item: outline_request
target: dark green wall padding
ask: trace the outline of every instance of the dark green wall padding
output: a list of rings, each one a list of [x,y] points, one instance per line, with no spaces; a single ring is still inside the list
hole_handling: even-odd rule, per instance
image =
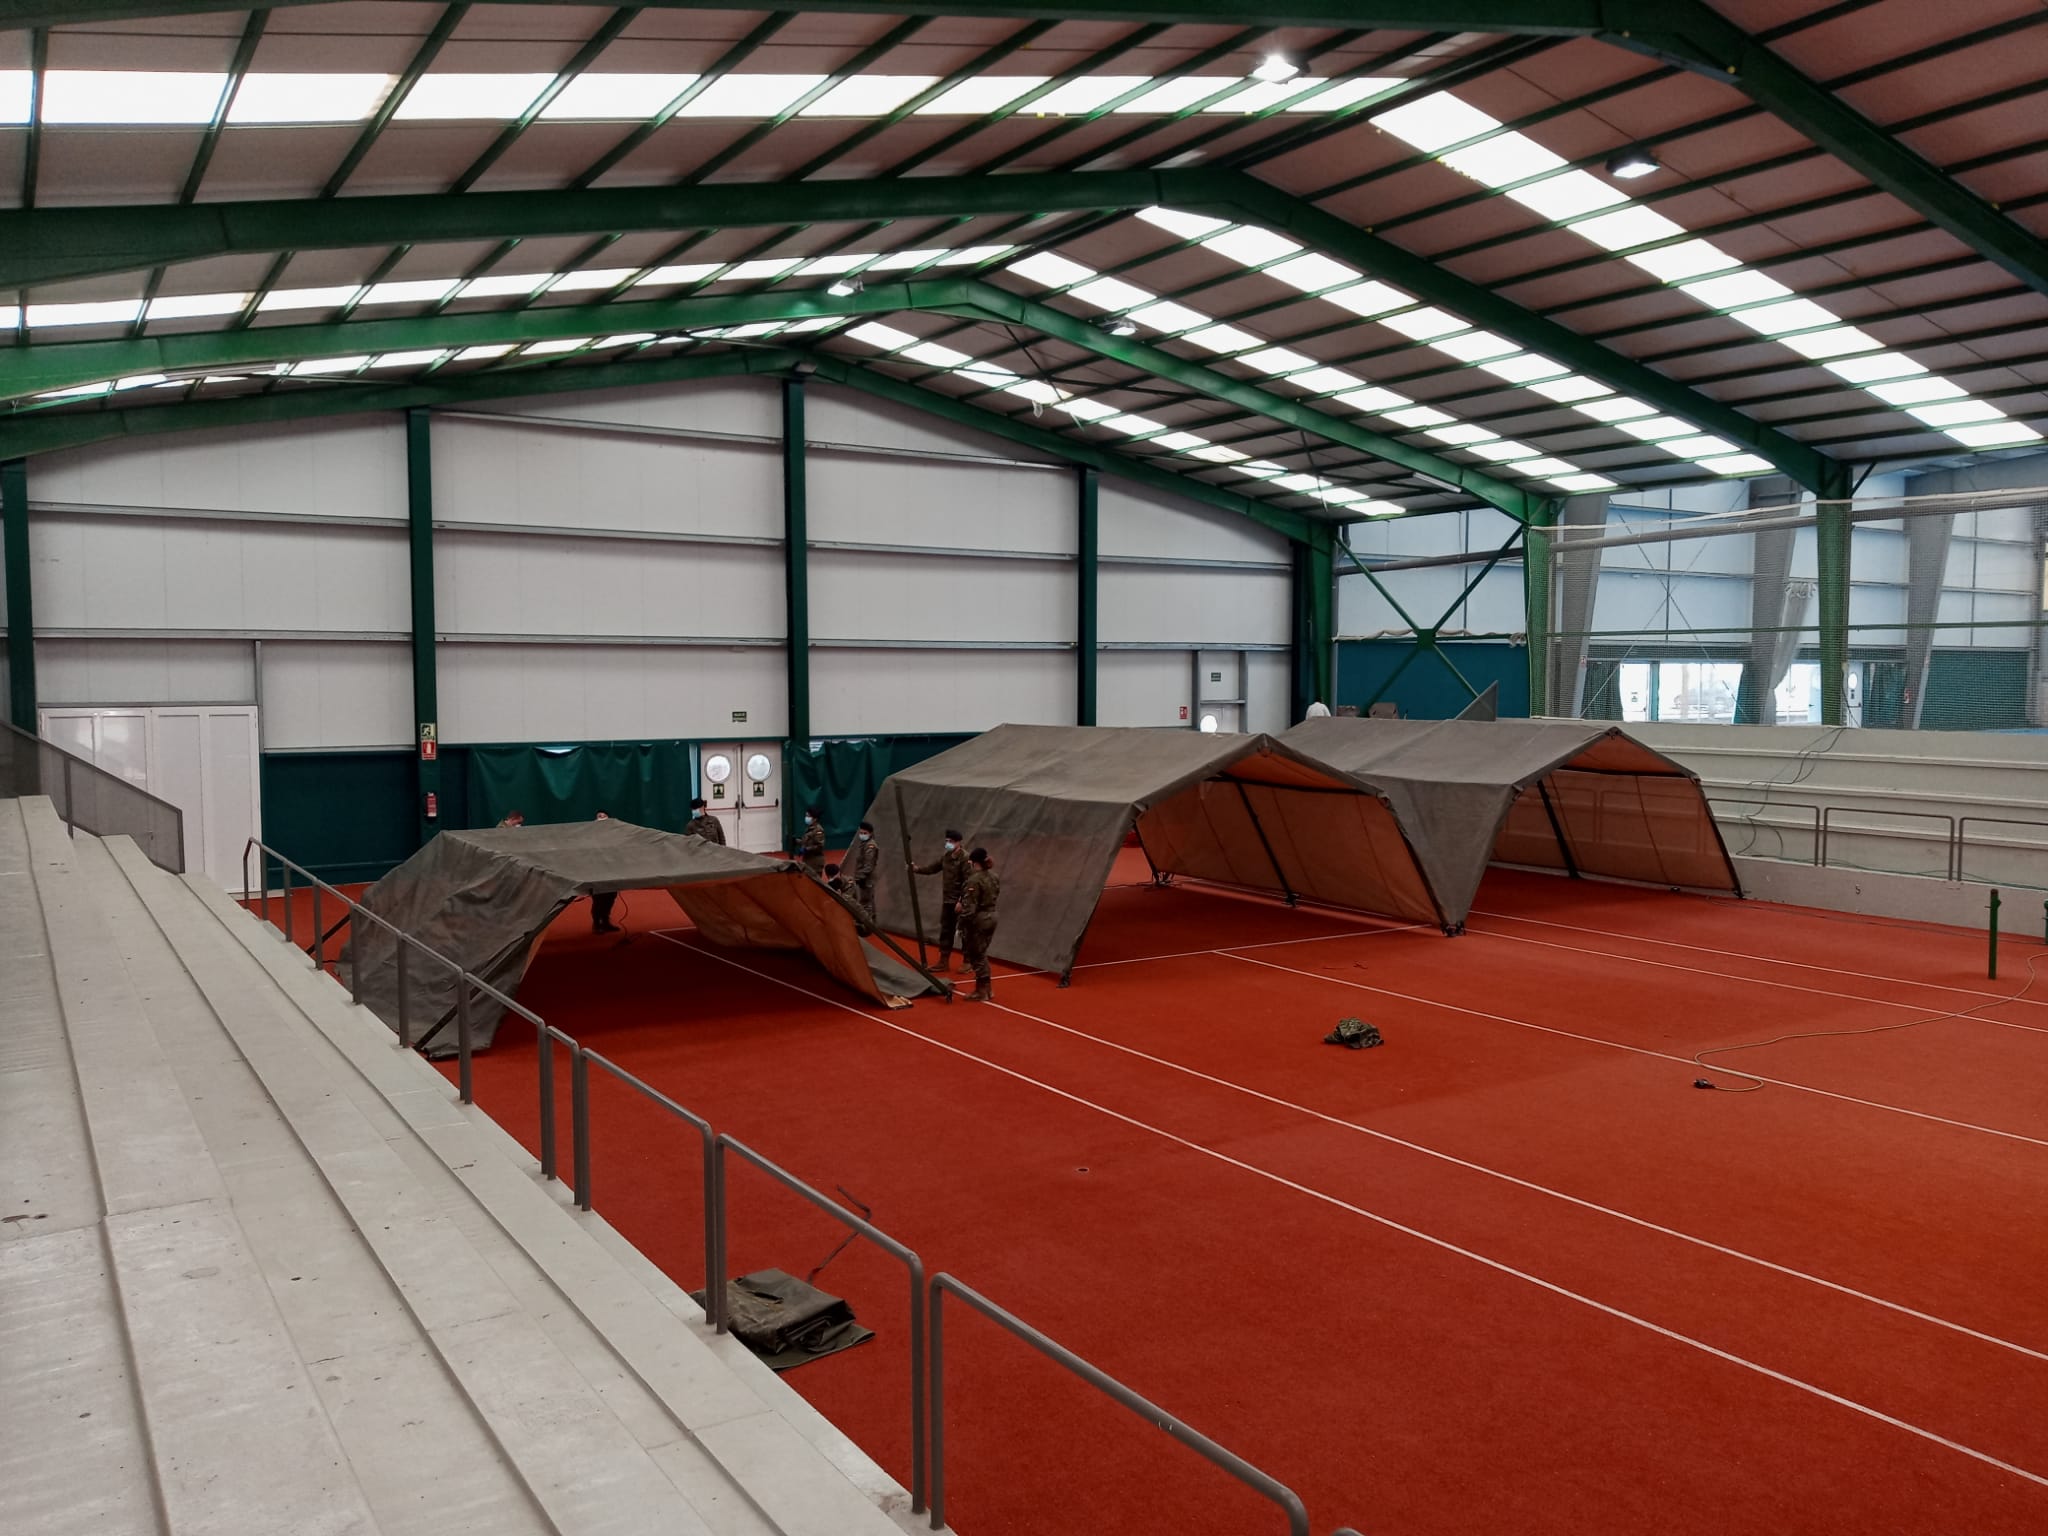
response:
[[[673,741],[477,746],[466,749],[467,814],[472,825],[491,826],[512,810],[521,811],[529,824],[591,820],[601,809],[614,818],[667,831],[681,831],[691,817],[689,803],[695,792],[689,742]]]
[[[836,848],[849,843],[883,781],[894,772],[918,763],[971,739],[965,734],[821,740],[810,744],[809,749],[791,749],[785,759],[785,779],[794,815],[799,821],[804,808],[815,805],[819,809],[830,845]],[[930,840],[935,843],[944,828],[934,828]]]
[[[1363,711],[1385,681],[1405,659],[1409,662],[1379,699],[1398,704],[1402,718],[1445,719],[1456,717],[1471,703],[1473,697],[1436,655],[1412,656],[1415,642],[1405,639],[1342,641],[1338,648],[1337,704],[1357,706]],[[1483,692],[1491,682],[1499,685],[1497,712],[1500,718],[1526,718],[1529,713],[1528,649],[1524,646],[1488,641],[1444,641],[1442,651],[1473,688]]]
[[[398,748],[366,751],[275,752],[263,754],[260,765],[263,842],[334,885],[374,881],[416,849],[415,769],[411,750]],[[449,776],[460,783],[459,771]]]

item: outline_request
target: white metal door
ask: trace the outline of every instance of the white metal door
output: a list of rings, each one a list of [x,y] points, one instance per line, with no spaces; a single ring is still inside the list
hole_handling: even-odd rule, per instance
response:
[[[738,846],[754,852],[774,852],[783,846],[782,818],[781,747],[779,742],[742,743],[738,761],[741,773],[740,794],[742,824]]]
[[[1203,650],[1195,652],[1192,724],[1198,731],[1238,733],[1245,729],[1247,697],[1248,665],[1246,654],[1240,651]]]
[[[739,743],[720,743],[702,747],[699,754],[700,794],[720,822],[729,846],[740,846],[741,758]]]

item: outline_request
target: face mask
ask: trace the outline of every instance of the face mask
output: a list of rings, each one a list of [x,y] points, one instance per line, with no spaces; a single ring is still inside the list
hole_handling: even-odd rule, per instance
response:
[[[958,846],[956,842],[949,840],[944,844],[945,848],[947,852],[957,851]]]
[[[814,818],[806,813],[804,820],[806,826],[814,824]]]
[[[858,834],[860,840],[865,842],[870,840],[871,835],[865,831]]]

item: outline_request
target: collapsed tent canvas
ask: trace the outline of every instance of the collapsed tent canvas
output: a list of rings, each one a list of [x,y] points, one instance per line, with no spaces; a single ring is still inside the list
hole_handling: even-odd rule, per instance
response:
[[[547,924],[580,894],[664,888],[709,941],[725,947],[804,950],[840,983],[871,1000],[892,1005],[933,989],[931,983],[858,933],[852,912],[796,864],[616,820],[442,833],[362,895],[366,908],[512,997]],[[406,960],[407,1017],[414,1040],[428,1039],[435,1055],[454,1051],[455,983],[453,973],[413,952]],[[379,927],[365,922],[350,941],[361,946],[361,1000],[396,1030],[400,943]],[[479,996],[470,1008],[473,1045],[488,1046],[503,1011]]]
[[[1447,920],[1462,925],[1488,863],[1496,861],[1692,889],[1740,893],[1737,875],[1696,775],[1613,726],[1564,720],[1428,721],[1325,718],[1303,721],[1280,739],[1300,754],[1372,785],[1386,797],[1422,855]]]
[[[890,777],[868,813],[886,855],[877,889],[878,916],[891,931],[914,933],[910,883],[901,855],[906,826],[917,861],[937,859],[941,835],[949,826],[989,848],[1002,882],[1000,917],[991,952],[1003,961],[1069,972],[1125,835],[1135,830],[1156,870],[1429,922],[1442,920],[1428,881],[1383,795],[1349,776],[1308,761],[1271,737],[1163,729],[1005,725]],[[937,934],[941,888],[935,876],[919,884],[918,908],[928,940]]]

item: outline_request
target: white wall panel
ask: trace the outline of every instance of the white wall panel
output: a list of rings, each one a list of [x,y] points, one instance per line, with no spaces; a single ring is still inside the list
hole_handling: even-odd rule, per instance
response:
[[[1105,642],[1166,642],[1228,646],[1287,643],[1290,636],[1291,574],[1278,572],[1103,564],[1099,574],[1100,638]]]
[[[42,706],[135,704],[254,703],[255,693],[252,645],[239,640],[41,639],[37,643],[37,686]]]
[[[1254,652],[1247,655],[1248,689],[1247,729],[1253,732],[1281,733],[1295,723],[1290,717],[1291,657],[1285,652]]]
[[[262,644],[262,696],[264,749],[407,746],[413,738],[410,647],[403,643],[330,641],[270,641]]]
[[[401,519],[406,516],[405,431],[397,417],[369,416],[324,422],[178,434],[111,443],[36,458],[30,471],[31,498],[35,504],[142,507]]]
[[[1073,651],[1015,651],[871,650],[831,647],[811,652],[813,731],[820,736],[865,734],[981,731],[1003,723],[1070,724],[1074,721],[1076,660]]]
[[[780,538],[782,527],[780,449],[771,443],[730,443],[519,423],[437,419],[433,429],[433,476],[436,521],[692,533],[729,537]]]
[[[1099,517],[1101,554],[1148,557],[1177,556],[1191,559],[1290,562],[1289,542],[1243,517],[1175,499],[1104,476],[1100,484]]]
[[[808,528],[812,540],[1073,554],[1077,550],[1078,490],[1074,472],[813,450],[808,463]]]
[[[1098,661],[1098,721],[1105,726],[1185,726],[1178,712],[1191,704],[1192,652],[1177,651],[1147,652],[1105,652]],[[1285,696],[1283,672],[1281,696]]]
[[[1002,560],[845,551],[812,551],[810,563],[810,628],[814,639],[923,640],[1072,643],[1076,634],[1078,597],[1075,567],[1067,562]]]
[[[733,711],[747,711],[746,735],[773,738],[786,730],[784,652],[781,647],[746,648],[450,643],[440,647],[438,688],[442,738],[452,742],[564,741],[682,737],[730,737],[734,732]]]
[[[62,629],[144,629],[392,631],[409,627],[409,594],[405,541],[397,530],[47,513],[31,520],[37,626]]]
[[[806,392],[806,436],[814,444],[847,443],[1015,461],[1057,463],[1008,440],[854,392],[813,384]]]
[[[491,415],[542,417],[751,435],[769,438],[780,438],[779,386],[772,380],[731,379],[532,398],[490,408]]]
[[[758,546],[591,539],[541,535],[444,531],[437,539],[436,585],[437,623],[444,634],[655,636],[770,638],[785,634],[781,550]]]

